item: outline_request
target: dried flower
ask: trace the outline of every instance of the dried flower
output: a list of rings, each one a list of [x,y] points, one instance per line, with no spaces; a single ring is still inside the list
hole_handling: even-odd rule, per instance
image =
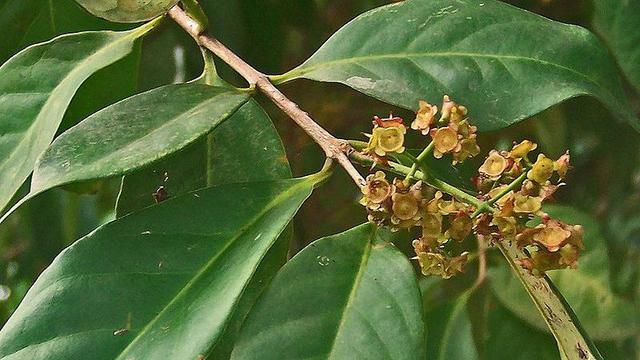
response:
[[[566,176],[570,166],[569,164],[570,160],[570,156],[568,150],[566,153],[559,157],[559,159],[554,162],[554,170],[558,173],[559,177],[562,181]]]

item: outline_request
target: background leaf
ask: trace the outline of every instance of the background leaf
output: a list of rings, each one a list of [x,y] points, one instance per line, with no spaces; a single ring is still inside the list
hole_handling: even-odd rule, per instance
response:
[[[93,15],[115,22],[134,23],[152,19],[165,13],[179,1],[177,0],[147,0],[143,1],[139,0],[75,0]]]
[[[47,147],[53,138],[72,97],[83,82],[94,73],[129,54],[132,50],[136,39],[146,33],[152,27],[148,25],[129,32],[93,32],[62,36],[50,42],[31,47],[21,52],[0,67],[0,134],[4,134],[0,140],[0,173],[7,174],[0,179],[0,209],[4,208],[31,172],[36,159]]]
[[[470,293],[469,291],[448,302],[433,309],[429,309],[425,316],[425,320],[428,328],[427,347],[427,359],[436,359],[441,360],[456,359],[475,360],[479,359],[479,355],[474,343],[471,322],[467,310],[467,303],[469,299]]]
[[[206,189],[164,202],[103,226],[64,251],[42,275],[0,333],[0,358],[61,359],[81,358],[90,353],[92,359],[168,358],[193,359],[208,352],[220,338],[241,293],[264,255],[310,193],[313,187],[327,175],[322,173],[304,179],[225,185]]]
[[[638,333],[640,326],[640,311],[633,303],[618,296],[612,291],[609,271],[610,267],[605,242],[596,221],[589,216],[567,207],[551,206],[544,208],[551,216],[572,224],[582,224],[585,229],[585,251],[581,254],[577,270],[554,271],[548,275],[566,299],[593,340],[621,340]],[[547,329],[540,315],[531,310],[531,301],[509,269],[501,266],[491,269],[491,286],[498,299],[509,309],[522,319],[541,329]]]
[[[418,99],[424,99],[437,104],[445,93],[469,108],[474,122],[482,130],[491,130],[505,127],[528,117],[564,100],[580,95],[590,95],[599,99],[614,113],[640,129],[640,124],[629,108],[621,88],[616,67],[606,50],[594,36],[580,27],[554,22],[495,0],[409,0],[369,11],[349,23],[336,33],[309,59],[299,67],[281,76],[273,77],[279,83],[299,78],[342,83],[373,97],[408,109],[417,109]]]
[[[293,258],[277,275],[253,309],[244,325],[231,357],[235,360],[247,359],[318,358],[336,359],[353,358],[414,359],[423,353],[425,336],[419,291],[413,270],[404,255],[391,244],[384,241],[383,230],[376,230],[373,224],[365,224],[346,232],[316,241]]]
[[[138,95],[122,101],[100,111],[58,137],[37,162],[32,181],[32,194],[36,194],[50,188],[64,184],[125,174],[159,159],[186,146],[210,131],[231,115],[248,100],[248,96],[225,88],[194,84],[170,85]]]
[[[594,14],[593,21],[596,31],[602,36],[616,58],[627,78],[635,87],[637,91],[640,91],[640,48],[638,45],[640,42],[640,33],[637,31],[640,26],[640,2],[633,0],[594,0]]]

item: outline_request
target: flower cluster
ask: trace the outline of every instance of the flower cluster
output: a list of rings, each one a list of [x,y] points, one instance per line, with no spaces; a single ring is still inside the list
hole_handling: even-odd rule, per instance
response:
[[[528,157],[529,153],[537,148],[536,143],[526,140],[513,146],[511,151],[491,151],[479,170],[479,174],[475,179],[476,190],[495,203],[496,212],[479,216],[476,220],[476,234],[490,239],[515,241],[518,246],[527,250],[532,257],[521,260],[521,265],[536,275],[542,275],[545,271],[576,266],[579,252],[582,248],[582,227],[568,225],[558,220],[552,219],[542,211],[542,204],[551,198],[557,189],[562,185],[568,171],[570,157],[568,152],[555,161],[540,153],[533,164]],[[534,228],[527,227],[527,223],[536,218],[542,219],[542,223]]]
[[[411,124],[411,128],[431,137],[434,145],[434,156],[439,159],[445,154],[452,154],[454,165],[479,154],[480,149],[476,141],[476,136],[477,128],[469,123],[467,115],[468,111],[467,108],[452,101],[449,97],[445,94],[439,120],[435,121],[438,110],[437,106],[428,103],[424,101],[419,101],[419,109],[417,113],[416,118]]]
[[[534,163],[529,158],[531,152],[537,149],[537,144],[526,140],[513,146],[510,151],[491,150],[473,180],[477,190],[477,197],[439,181],[435,183],[427,168],[422,168],[422,180],[414,181],[418,164],[405,173],[406,178],[389,180],[384,172],[378,171],[368,176],[362,194],[361,204],[367,208],[369,220],[392,229],[415,229],[421,233],[412,243],[423,274],[449,278],[462,271],[468,259],[468,252],[462,251],[463,241],[473,234],[490,242],[512,241],[531,256],[520,260],[521,265],[535,275],[542,275],[545,271],[576,266],[579,253],[583,246],[581,225],[572,226],[551,218],[541,210],[543,203],[551,199],[567,175],[570,157],[567,152],[555,161],[540,153]],[[476,142],[477,128],[469,123],[467,108],[454,102],[445,94],[441,109],[422,100],[411,128],[431,138],[431,143],[425,147],[419,159],[432,151],[435,158],[441,158],[446,154],[450,155],[454,166],[479,154],[480,149]],[[374,159],[374,164],[393,169],[387,156],[404,152],[406,129],[402,118],[391,116],[387,118],[374,117],[372,134],[368,135],[369,141],[363,151]],[[541,219],[538,226],[530,227],[531,220]]]
[[[451,244],[462,242],[472,233],[473,222],[470,215],[474,208],[466,204],[449,197],[445,200],[445,195],[420,181],[410,185],[397,178],[391,182],[387,181],[385,173],[380,170],[368,176],[366,186],[362,188],[363,196],[360,203],[367,208],[369,215],[369,220],[380,225],[390,226],[392,230],[421,228],[421,237],[412,242],[423,274],[428,275],[437,275],[447,279],[461,271],[467,260],[468,253],[464,252],[456,256],[452,256]]]

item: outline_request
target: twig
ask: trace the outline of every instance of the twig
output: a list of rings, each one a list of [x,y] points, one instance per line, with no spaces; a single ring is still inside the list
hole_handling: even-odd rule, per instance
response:
[[[250,85],[263,93],[306,132],[324,151],[327,157],[336,160],[347,172],[359,187],[365,186],[365,180],[351,162],[348,156],[353,150],[347,142],[336,138],[319,125],[304,111],[299,108],[297,104],[290,100],[271,83],[268,77],[255,69],[234,53],[223,44],[213,37],[199,32],[200,27],[197,22],[188,16],[177,4],[169,11],[168,15],[195,39],[199,45],[206,48],[226,63],[243,77]]]

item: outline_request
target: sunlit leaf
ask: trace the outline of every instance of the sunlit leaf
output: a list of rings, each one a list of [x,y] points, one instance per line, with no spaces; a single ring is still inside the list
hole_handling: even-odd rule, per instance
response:
[[[51,41],[28,48],[13,57],[0,68],[0,171],[3,175],[0,179],[0,209],[5,208],[11,198],[32,171],[36,159],[49,145],[73,96],[82,83],[95,72],[123,58],[131,52],[137,39],[148,31],[152,26],[148,25],[130,32],[91,32],[62,36]]]

